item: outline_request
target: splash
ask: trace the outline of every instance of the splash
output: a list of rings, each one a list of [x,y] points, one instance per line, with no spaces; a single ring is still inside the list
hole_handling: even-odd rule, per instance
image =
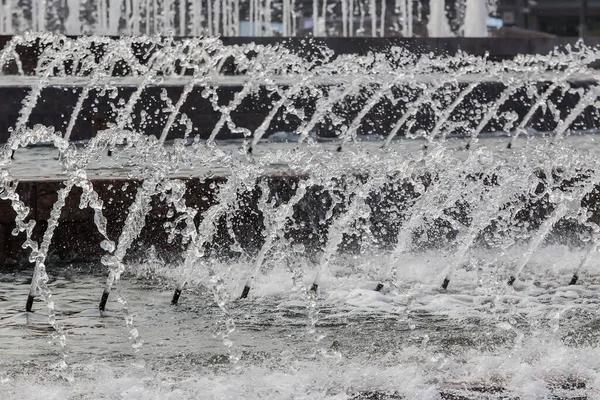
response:
[[[1,203],[14,212],[12,233],[31,263],[31,285],[16,308],[36,323],[35,298],[43,300],[54,340],[72,371],[91,367],[111,376],[113,369],[86,363],[85,334],[80,335],[61,299],[68,284],[55,285],[48,271],[69,260],[51,256],[68,222],[69,199],[78,196],[77,209],[89,211],[88,229],[105,275],[82,285],[92,298],[81,322],[110,326],[112,356],[131,355],[135,369],[157,368],[161,345],[170,357],[192,357],[198,327],[166,329],[171,317],[188,312],[203,316],[201,332],[211,331],[220,344],[207,361],[180,363],[173,369],[220,365],[209,372],[231,389],[235,371],[263,371],[258,348],[277,339],[264,363],[283,371],[295,364],[298,381],[331,371],[335,385],[324,389],[330,397],[370,398],[379,390],[390,396],[434,398],[442,393],[499,389],[523,397],[553,395],[558,389],[595,392],[594,357],[572,377],[544,348],[529,346],[539,336],[573,363],[589,344],[597,287],[598,210],[597,89],[591,64],[599,58],[596,49],[580,45],[500,62],[461,53],[452,56],[414,55],[400,48],[364,56],[336,56],[329,48],[311,47],[297,52],[278,46],[227,46],[215,38],[182,39],[154,37],[111,39],[29,34],[15,37],[0,54],[3,67],[0,84],[22,88],[22,100],[1,156]],[[389,372],[389,380],[374,388],[353,372],[357,364],[376,360],[343,333],[348,326],[367,325],[371,315],[377,315],[375,332],[403,331],[408,342],[396,343],[396,335],[381,334],[382,347],[371,348],[381,359],[410,366],[414,373],[407,389],[393,385],[402,375],[380,363],[375,370]],[[36,216],[22,185],[42,174],[61,183],[46,218]],[[35,122],[50,98],[67,88],[70,111],[43,125]],[[490,341],[484,350],[461,327],[475,317]],[[457,368],[462,350],[485,369]],[[255,345],[244,342],[268,326],[279,327]],[[179,376],[172,390],[197,391],[197,387]],[[171,371],[150,392],[162,393]],[[138,390],[139,381],[123,383],[123,391]],[[121,347],[122,319],[130,348]],[[187,334],[180,351],[172,338]],[[22,381],[9,377],[10,391]],[[252,388],[252,372],[241,381]],[[155,318],[164,328],[147,328]],[[146,259],[135,259],[153,245]],[[103,119],[101,126],[92,125],[92,117]],[[435,379],[439,366],[444,382]],[[148,290],[164,291],[149,298]],[[436,327],[449,336],[436,336]],[[550,358],[552,370],[543,369]]]

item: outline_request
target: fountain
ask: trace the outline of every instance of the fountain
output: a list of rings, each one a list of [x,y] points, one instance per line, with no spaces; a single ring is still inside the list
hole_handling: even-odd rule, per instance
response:
[[[487,37],[487,31],[486,20],[488,16],[487,5],[485,0],[467,0],[464,24],[464,37]]]
[[[430,3],[430,13],[428,25],[428,29],[429,37],[444,37],[453,36],[449,26],[445,11],[445,2],[442,0],[431,0]],[[487,31],[480,36],[485,38],[487,35]],[[465,20],[465,23],[469,22]],[[484,27],[485,30],[485,24]]]
[[[0,90],[5,92],[0,177],[0,293],[2,334],[0,338],[0,391],[15,399],[27,386],[33,395],[130,397],[423,399],[502,398],[592,398],[598,389],[597,321],[600,163],[596,141],[600,123],[598,114],[597,49],[580,43],[540,55],[523,55],[502,62],[460,52],[450,55],[416,54],[399,47],[361,55],[343,55],[309,41],[300,50],[278,45],[227,45],[217,38],[129,37],[77,37],[30,33],[14,37],[0,52]]]

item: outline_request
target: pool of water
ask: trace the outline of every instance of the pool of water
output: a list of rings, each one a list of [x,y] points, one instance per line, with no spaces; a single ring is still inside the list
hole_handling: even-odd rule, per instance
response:
[[[561,245],[538,249],[514,286],[505,285],[519,250],[504,254],[475,250],[467,264],[455,271],[448,292],[440,288],[447,257],[438,252],[409,255],[398,261],[383,253],[352,256],[339,254],[321,274],[318,296],[308,291],[319,265],[300,258],[281,264],[267,263],[246,300],[237,299],[254,265],[247,260],[207,261],[186,272],[177,257],[168,262],[156,257],[131,260],[120,288],[143,344],[134,346],[124,320],[122,307],[113,293],[102,316],[97,307],[107,272],[100,265],[49,265],[50,287],[59,322],[67,340],[64,348],[49,322],[44,302],[36,300],[33,313],[23,312],[32,270],[25,265],[0,271],[0,391],[3,399],[169,399],[268,399],[592,399],[600,397],[599,305],[600,301],[600,257],[594,255],[581,272],[579,284],[569,287],[568,282],[584,253]],[[188,282],[177,307],[169,305],[173,289],[184,275]],[[389,276],[380,292],[374,290],[380,276]],[[222,301],[220,308],[215,301],[215,290]],[[396,274],[388,275],[395,265]]]

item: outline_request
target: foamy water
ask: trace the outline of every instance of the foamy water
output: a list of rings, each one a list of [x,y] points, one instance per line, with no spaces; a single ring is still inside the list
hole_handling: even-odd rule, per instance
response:
[[[600,394],[600,351],[597,347],[600,280],[597,267],[600,257],[594,255],[575,287],[566,285],[584,253],[558,246],[539,249],[513,288],[505,284],[516,256],[477,251],[466,266],[455,271],[448,293],[439,289],[447,257],[438,252],[414,255],[397,262],[397,275],[379,292],[374,291],[378,278],[394,263],[387,255],[340,256],[321,274],[320,293],[315,302],[307,293],[318,266],[299,258],[296,266],[269,264],[258,277],[248,300],[237,300],[253,264],[243,260],[207,263],[190,274],[176,261],[169,263],[147,260],[131,263],[122,290],[144,344],[134,350],[117,301],[110,301],[102,317],[96,308],[104,280],[101,266],[56,266],[49,271],[54,282],[50,285],[60,321],[67,335],[66,355],[53,339],[42,301],[35,301],[33,314],[23,313],[30,271],[2,271],[0,287],[1,311],[0,350],[2,399],[114,398],[119,399],[237,399],[241,398],[314,399],[402,398],[411,399],[469,398],[492,399],[597,398]],[[236,328],[229,336],[231,347],[224,345],[227,315],[215,303],[208,289],[212,271],[221,277],[226,308]],[[190,280],[178,307],[169,306],[172,290],[184,273]]]

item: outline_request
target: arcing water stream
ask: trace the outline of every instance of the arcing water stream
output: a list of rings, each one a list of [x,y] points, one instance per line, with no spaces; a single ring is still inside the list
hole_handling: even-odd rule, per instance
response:
[[[0,54],[3,66],[0,90],[20,90],[19,114],[5,117],[11,127],[1,162],[0,210],[11,219],[2,225],[5,264],[0,271],[0,388],[2,398],[254,398],[411,399],[597,398],[600,394],[597,305],[600,292],[598,262],[600,151],[596,142],[598,129],[597,49],[580,46],[499,63],[461,53],[448,57],[418,56],[395,47],[385,54],[337,57],[326,48],[311,49],[309,56],[270,46],[225,46],[217,39],[130,38],[118,39],[18,35]],[[46,211],[24,187],[31,182],[60,182]],[[86,242],[96,249],[84,263],[77,256]],[[63,242],[70,229],[84,234]],[[35,46],[34,60],[22,56]]]

